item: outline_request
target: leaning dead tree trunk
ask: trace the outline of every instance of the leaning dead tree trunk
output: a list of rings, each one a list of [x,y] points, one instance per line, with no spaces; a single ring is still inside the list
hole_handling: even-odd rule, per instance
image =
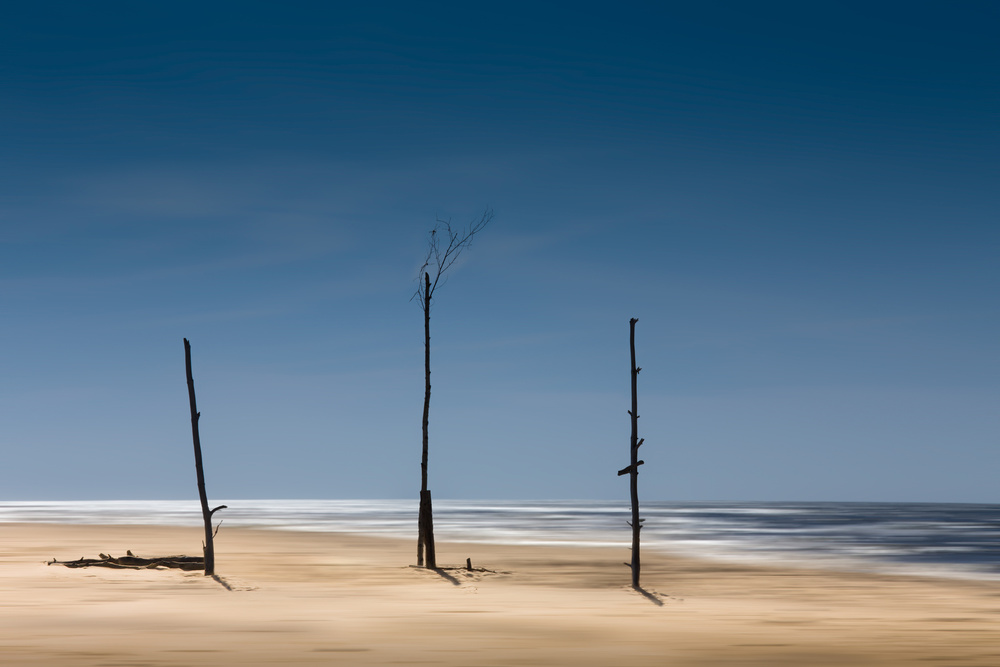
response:
[[[637,377],[642,368],[636,367],[635,340],[635,326],[637,319],[633,317],[630,321],[631,384],[631,409],[629,413],[631,417],[630,459],[630,465],[618,471],[619,476],[630,474],[631,518],[629,524],[632,529],[631,563],[625,563],[631,567],[632,583],[633,588],[639,588],[640,562],[640,533],[643,519],[639,519],[639,506],[637,480],[639,466],[644,464],[643,460],[638,460],[638,450],[645,440],[638,438]]]
[[[214,549],[212,523],[212,514],[227,507],[223,505],[209,510],[206,491],[198,423],[200,418],[200,414],[197,409],[191,362],[191,353],[189,340],[184,339],[186,372],[189,397],[197,481],[205,529],[205,540],[203,545],[204,555],[204,576],[214,576]]]

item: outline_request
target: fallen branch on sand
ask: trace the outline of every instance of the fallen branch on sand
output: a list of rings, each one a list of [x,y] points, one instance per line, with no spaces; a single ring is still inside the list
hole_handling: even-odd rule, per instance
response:
[[[144,558],[134,556],[130,550],[126,556],[116,558],[107,554],[100,554],[98,559],[81,558],[74,561],[59,561],[55,559],[46,563],[48,565],[59,564],[70,568],[91,567],[103,567],[115,569],[142,569],[175,568],[183,570],[204,570],[205,564],[203,557],[175,556]]]

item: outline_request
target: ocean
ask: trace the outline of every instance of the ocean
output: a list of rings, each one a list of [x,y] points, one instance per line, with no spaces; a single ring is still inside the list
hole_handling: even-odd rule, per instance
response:
[[[642,504],[644,549],[729,561],[1000,581],[1000,504],[778,502],[650,502]],[[619,547],[626,552],[631,540],[628,503],[604,501],[476,501],[435,500],[434,509],[436,539],[487,543]],[[288,530],[354,533],[416,539],[417,501],[404,500],[219,500],[211,503],[229,505],[214,516],[222,521],[221,540],[227,526]],[[198,501],[143,501],[42,501],[0,502],[0,522],[15,522],[200,526],[202,521]]]

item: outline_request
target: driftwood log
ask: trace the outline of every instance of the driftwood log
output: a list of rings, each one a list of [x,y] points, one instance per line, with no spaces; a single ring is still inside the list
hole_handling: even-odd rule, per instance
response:
[[[115,569],[144,569],[175,568],[183,570],[203,570],[205,565],[203,557],[178,556],[172,556],[145,558],[134,556],[130,550],[126,556],[116,557],[106,554],[99,554],[99,559],[83,558],[73,561],[61,561],[54,559],[46,563],[49,565],[57,564],[72,568],[91,567],[103,567]]]

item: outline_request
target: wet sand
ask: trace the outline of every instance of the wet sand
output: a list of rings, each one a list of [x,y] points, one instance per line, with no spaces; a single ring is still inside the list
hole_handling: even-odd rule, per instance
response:
[[[512,546],[439,543],[439,565],[487,567],[497,573],[413,569],[415,541],[337,534],[221,529],[216,543],[218,582],[195,571],[70,569],[45,562],[133,551],[138,556],[199,555],[202,531],[191,528],[0,524],[0,665],[88,667],[262,665],[397,665],[498,666],[502,665],[807,667],[884,665],[996,667],[1000,664],[1000,587],[998,583],[731,565],[644,552],[644,595],[629,588],[628,549]]]

